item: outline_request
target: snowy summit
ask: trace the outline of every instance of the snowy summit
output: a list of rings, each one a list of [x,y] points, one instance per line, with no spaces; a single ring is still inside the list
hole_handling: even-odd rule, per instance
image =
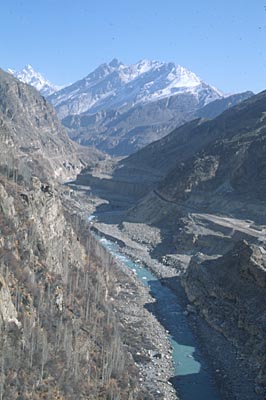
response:
[[[157,61],[144,59],[133,65],[127,65],[114,58],[109,64],[105,63],[101,65],[84,78],[65,88],[53,94],[49,99],[56,108],[61,118],[71,114],[78,114],[89,111],[96,112],[102,109],[116,109],[125,106],[131,106],[140,103],[146,103],[160,99],[176,95],[191,94],[196,97],[198,101],[204,105],[212,101],[223,97],[223,94],[215,88],[205,83],[194,73],[179,65]]]
[[[37,89],[42,95],[46,97],[54,93],[60,89],[61,89],[61,87],[54,85],[43,77],[43,75],[38,72],[35,71],[32,66],[28,64],[21,71],[17,71],[10,69],[8,69],[9,74],[10,73],[18,79],[23,82],[31,85]]]

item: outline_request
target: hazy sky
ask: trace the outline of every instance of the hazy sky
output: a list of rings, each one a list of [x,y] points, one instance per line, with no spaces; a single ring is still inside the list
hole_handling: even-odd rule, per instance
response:
[[[85,76],[101,63],[110,61],[114,56],[125,63],[134,63],[143,58],[174,62],[190,69],[207,82],[226,92],[236,92],[250,89],[256,92],[266,89],[266,0],[136,0],[132,1],[128,0],[29,0],[25,1],[11,0],[2,0],[0,8],[1,14],[0,33],[1,37],[0,52],[1,62],[0,67],[19,69],[28,63],[41,72],[54,83],[59,84],[71,83]]]

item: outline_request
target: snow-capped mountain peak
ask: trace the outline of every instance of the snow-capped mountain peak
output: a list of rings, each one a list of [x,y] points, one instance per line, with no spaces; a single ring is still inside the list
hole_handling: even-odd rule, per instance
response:
[[[135,64],[127,65],[114,58],[111,62],[102,64],[92,72],[84,78],[50,96],[49,99],[56,108],[61,119],[70,114],[78,114],[89,111],[93,113],[101,110],[116,109],[126,106],[128,107],[141,103],[146,103],[177,95],[192,95],[202,106],[213,100],[223,97],[222,93],[204,82],[194,73],[183,67],[172,62],[163,62],[155,60],[142,59]]]
[[[53,84],[49,81],[40,73],[34,70],[32,66],[28,64],[20,71],[16,71],[12,69],[8,69],[9,74],[10,73],[18,79],[23,82],[31,85],[35,87],[42,95],[46,97],[54,93],[62,88]]]

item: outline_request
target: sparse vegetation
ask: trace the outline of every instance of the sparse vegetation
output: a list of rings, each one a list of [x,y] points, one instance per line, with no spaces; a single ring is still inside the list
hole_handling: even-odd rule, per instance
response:
[[[109,291],[115,294],[112,259],[99,245],[96,240],[85,235],[86,226],[78,216],[66,214],[64,219],[57,196],[52,198],[41,190],[32,189],[27,192],[27,197],[33,199],[29,204],[20,196],[25,187],[1,176],[0,181],[5,188],[8,198],[13,198],[16,215],[17,225],[2,212],[0,223],[1,235],[0,262],[0,274],[15,306],[16,314],[9,321],[2,316],[0,328],[0,399],[117,399],[151,398],[147,393],[145,397],[138,397],[141,392],[136,384],[137,369],[128,354],[121,337],[118,320],[114,314],[109,298]],[[57,213],[55,221],[44,231],[35,214],[43,215],[41,211],[33,208],[55,208]],[[65,237],[54,235],[53,240],[57,240],[56,246],[51,247],[47,233],[57,229],[58,221],[65,224]],[[48,262],[53,256],[55,268],[51,268]],[[8,302],[0,305],[0,309],[12,306]],[[78,237],[87,238],[81,241]]]

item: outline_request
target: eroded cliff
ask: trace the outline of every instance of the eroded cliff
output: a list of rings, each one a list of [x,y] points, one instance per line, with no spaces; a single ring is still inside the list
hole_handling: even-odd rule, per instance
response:
[[[240,241],[235,244],[234,248],[223,256],[216,259],[204,260],[199,254],[193,257],[183,279],[184,286],[189,299],[196,307],[200,313],[214,329],[222,333],[237,348],[237,355],[239,359],[245,359],[251,370],[255,375],[255,391],[262,399],[265,394],[266,382],[266,367],[265,338],[266,318],[265,305],[266,283],[266,253],[264,247],[260,246],[250,245],[245,241]]]

